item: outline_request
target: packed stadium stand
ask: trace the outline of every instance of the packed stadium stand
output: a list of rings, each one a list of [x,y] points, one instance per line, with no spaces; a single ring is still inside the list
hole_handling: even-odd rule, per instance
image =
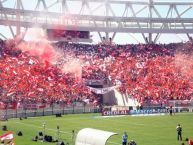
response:
[[[48,62],[42,62],[38,57],[30,55],[28,52],[24,52],[18,48],[14,41],[1,41],[0,44],[0,80],[0,95],[4,97],[0,97],[1,104],[8,102],[29,102],[27,101],[34,102],[50,103],[59,101],[63,101],[67,104],[84,101],[91,104],[100,105],[103,101],[98,94],[91,91],[86,81],[98,80],[99,82],[103,81],[103,85],[110,86],[114,86],[118,91],[122,95],[128,94],[125,100],[127,101],[127,97],[135,98],[140,105],[165,104],[170,100],[189,100],[193,99],[192,76],[193,76],[192,71],[193,65],[191,55],[193,48],[192,42],[165,45],[163,44],[139,44],[135,45],[131,44],[125,45],[110,45],[100,44],[96,45],[78,44],[63,42],[58,42],[53,45],[56,51],[59,51],[65,55],[78,59],[81,64],[82,71],[81,78],[77,78],[74,72],[64,72],[55,64],[51,64]],[[62,60],[62,63],[66,63],[67,60]],[[117,104],[117,99],[113,104]],[[126,103],[122,103],[124,106]]]

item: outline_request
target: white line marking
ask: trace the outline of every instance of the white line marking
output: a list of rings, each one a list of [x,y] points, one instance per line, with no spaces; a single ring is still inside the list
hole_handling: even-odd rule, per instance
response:
[[[41,129],[43,128],[35,125],[34,125],[21,122],[16,122],[14,123],[21,124],[27,126],[35,127],[36,128],[41,128]],[[72,133],[71,132],[59,131],[64,134],[68,134],[72,135]],[[57,130],[56,129],[46,128],[46,130],[55,131],[56,133]],[[108,141],[108,143],[112,144],[116,144],[118,145],[121,143],[113,142]],[[71,140],[71,137],[65,137],[69,139],[70,138]]]
[[[127,115],[113,115],[111,116],[94,116],[94,118],[108,118],[119,117],[123,117]]]
[[[35,126],[37,125],[28,124],[20,122],[15,122],[15,123],[24,125],[34,127],[43,129],[43,127]],[[58,131],[56,129],[46,128],[46,130],[54,131]],[[67,134],[71,134],[73,133],[62,131],[60,130],[61,133]]]

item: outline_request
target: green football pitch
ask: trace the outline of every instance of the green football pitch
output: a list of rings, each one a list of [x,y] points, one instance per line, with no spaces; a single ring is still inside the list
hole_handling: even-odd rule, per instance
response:
[[[87,128],[91,128],[103,130],[118,133],[118,135],[113,136],[108,140],[107,145],[111,145],[115,144],[120,145],[121,143],[122,134],[126,131],[128,134],[128,140],[132,139],[136,141],[138,145],[180,145],[182,142],[177,141],[176,132],[176,128],[177,124],[181,124],[183,131],[183,139],[187,138],[185,137],[193,138],[193,113],[180,113],[173,116],[166,115],[162,116],[156,116],[136,117],[128,116],[103,118],[100,114],[82,114],[64,115],[61,117],[50,116],[44,117],[39,117],[29,118],[21,120],[17,119],[10,119],[4,122],[1,122],[1,126],[6,125],[9,131],[13,131],[16,145],[35,145],[52,144],[56,145],[56,143],[48,143],[39,141],[35,142],[32,141],[32,138],[39,134],[37,132],[44,132],[43,125],[45,121],[45,134],[53,136],[53,138],[59,138],[70,145],[74,144],[72,140],[72,130],[75,130],[76,134],[80,129]],[[24,136],[17,136],[18,131],[22,132]],[[59,126],[59,135],[58,137],[57,126]],[[1,135],[6,132],[1,130],[0,133]]]

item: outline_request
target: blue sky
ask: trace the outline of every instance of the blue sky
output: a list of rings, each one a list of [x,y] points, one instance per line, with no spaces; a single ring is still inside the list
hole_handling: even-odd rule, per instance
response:
[[[132,34],[118,33],[115,38],[114,41],[117,43],[137,43],[141,42],[144,43],[143,37],[139,34]],[[165,43],[186,41],[187,40],[187,36],[186,35],[182,35],[164,34],[165,35],[161,35],[160,40],[159,38],[158,42]],[[81,3],[76,1],[77,2],[70,2],[68,3],[68,7],[70,7],[70,12],[74,14],[79,13],[81,8]],[[35,9],[37,2],[37,0],[22,0],[24,8],[25,9],[31,10]],[[124,9],[123,5],[112,4],[111,6],[117,16],[122,16]],[[168,6],[157,6],[158,12],[162,15],[160,16],[165,17],[169,8]],[[4,26],[0,26],[0,32],[7,37],[11,37],[11,33],[9,32],[9,28]],[[17,0],[8,0],[2,4],[4,7],[13,8],[15,5],[15,1]],[[58,12],[62,10],[59,4],[53,6],[49,8],[49,12],[50,11]],[[96,15],[105,15],[104,6],[101,6],[101,7],[93,13]],[[183,15],[184,18],[193,18],[193,7],[192,9]],[[100,40],[97,34],[95,33],[91,33],[94,43],[98,43]],[[139,17],[148,16],[148,12],[146,8],[145,10],[138,14],[137,16]],[[170,0],[170,2],[193,2],[192,0]],[[183,12],[187,7],[181,6],[176,8],[179,10],[179,13]],[[48,6],[50,6],[57,0],[46,0]],[[135,11],[135,12],[141,9],[143,7],[141,6],[135,6],[133,7]],[[99,6],[93,2],[91,6],[90,4],[91,9],[94,9]],[[175,11],[174,11],[169,15],[173,15],[173,17],[176,17],[177,15]],[[132,16],[132,12],[128,11],[128,16]],[[39,8],[41,10],[43,10],[43,5],[41,4]],[[163,1],[168,2],[168,0],[153,0],[156,1]],[[88,12],[85,8],[83,12],[84,13],[88,13]],[[153,13],[153,17],[157,17],[155,13]],[[143,1],[141,0],[132,0],[135,1]],[[102,33],[102,36],[104,36],[104,33]],[[142,0],[145,1],[149,1],[147,0]]]

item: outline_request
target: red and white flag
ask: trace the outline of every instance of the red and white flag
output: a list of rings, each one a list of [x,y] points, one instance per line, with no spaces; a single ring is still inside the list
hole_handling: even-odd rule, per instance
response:
[[[7,132],[9,133],[6,133],[1,136],[0,135],[0,139],[1,141],[8,140],[13,140],[13,133],[11,132]]]
[[[42,109],[46,107],[46,104],[39,104],[39,109]]]
[[[6,105],[2,102],[0,102],[0,110],[3,109],[5,109]]]

